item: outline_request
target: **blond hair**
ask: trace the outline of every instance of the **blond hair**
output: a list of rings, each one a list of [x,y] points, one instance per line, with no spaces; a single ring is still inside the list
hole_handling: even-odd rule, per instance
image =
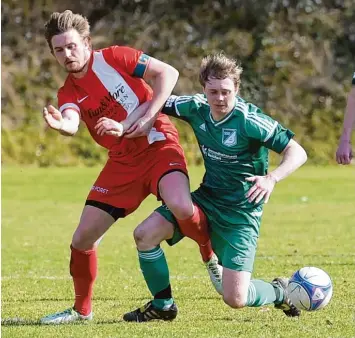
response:
[[[236,60],[228,58],[223,52],[218,52],[220,53],[211,54],[203,58],[200,69],[199,80],[200,84],[204,87],[210,78],[221,79],[229,78],[233,80],[234,83],[237,88],[239,87],[241,81],[240,77],[243,70],[239,63]]]
[[[52,53],[53,51],[53,47],[51,41],[53,36],[61,34],[66,32],[72,29],[75,29],[83,39],[86,38],[90,41],[90,26],[87,18],[79,14],[75,14],[70,10],[66,10],[63,12],[55,12],[51,15],[49,20],[45,23],[45,37]]]

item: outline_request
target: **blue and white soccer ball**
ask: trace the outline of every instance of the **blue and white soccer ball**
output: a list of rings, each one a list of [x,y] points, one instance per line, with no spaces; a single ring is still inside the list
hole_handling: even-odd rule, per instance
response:
[[[287,288],[288,295],[291,301],[299,310],[314,311],[324,308],[329,302],[332,296],[333,290],[332,282],[328,274],[321,269],[314,267],[303,267],[292,275]]]

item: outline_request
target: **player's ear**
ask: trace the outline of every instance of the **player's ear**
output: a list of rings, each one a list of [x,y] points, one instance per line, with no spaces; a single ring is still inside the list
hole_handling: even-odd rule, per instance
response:
[[[84,38],[85,49],[90,50],[92,49],[92,45],[91,38],[90,36]]]

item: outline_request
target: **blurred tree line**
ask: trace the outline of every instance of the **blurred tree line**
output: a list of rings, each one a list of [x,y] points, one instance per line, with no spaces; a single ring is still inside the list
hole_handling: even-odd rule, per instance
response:
[[[46,44],[43,34],[43,27],[51,12],[68,9],[85,15],[90,20],[94,49],[114,44],[129,45],[172,65],[180,71],[180,77],[175,90],[175,94],[189,94],[202,91],[198,82],[198,74],[201,58],[209,53],[222,50],[228,55],[240,60],[244,69],[242,80],[241,96],[260,106],[264,111],[296,132],[296,138],[306,148],[310,158],[316,163],[332,162],[341,128],[347,94],[350,88],[352,75],[355,70],[354,62],[355,50],[355,0],[182,0],[73,0],[2,0],[2,163],[49,165],[92,165],[106,160],[106,151],[93,143],[83,125],[75,138],[66,138],[46,128],[41,115],[42,107],[50,102],[56,105],[56,91],[61,86],[66,75],[57,65]],[[179,121],[175,121],[178,127],[182,143],[190,163],[199,163],[201,159],[191,128]]]

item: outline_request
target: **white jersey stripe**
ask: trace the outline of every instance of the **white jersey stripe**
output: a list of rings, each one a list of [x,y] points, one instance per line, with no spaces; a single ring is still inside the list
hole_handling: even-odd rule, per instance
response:
[[[203,105],[208,105],[207,101],[203,100],[200,99],[195,97],[194,100],[194,101]]]
[[[200,101],[206,104],[208,103],[206,98],[201,94],[196,94],[194,97],[199,101]]]
[[[207,100],[205,99],[200,95],[197,95],[193,96],[180,96],[174,101],[176,114],[181,117],[181,113],[179,112],[178,105],[190,102],[195,102],[207,105]]]
[[[263,129],[267,130],[265,131],[269,131],[273,128],[273,124],[269,124],[265,123],[265,120],[260,118],[254,115],[250,115],[245,118],[261,126],[263,126]]]
[[[204,104],[207,104],[207,100],[200,96],[201,95],[196,95],[194,96],[180,96],[174,101],[178,104],[187,103],[185,102],[194,101]]]
[[[266,127],[272,128],[273,126],[273,122],[268,120],[269,119],[264,118],[259,115],[258,115],[255,113],[249,113],[247,117],[253,119],[257,120],[264,124],[265,124]]]
[[[175,100],[174,105],[176,114],[179,116],[181,116],[180,112],[179,111],[177,104],[178,106],[178,104],[177,100]]]
[[[178,105],[181,104],[188,102],[191,102],[192,101],[192,97],[190,96],[179,96],[181,97],[176,97],[178,98],[174,101],[175,111],[178,116],[181,116],[181,113],[179,112]]]
[[[108,64],[104,58],[102,51],[95,51],[93,55],[93,59],[92,70],[115,101],[119,103],[126,111],[128,115],[133,112],[137,108],[139,104],[139,100],[137,96],[128,84],[120,74],[112,67]]]
[[[179,99],[185,99],[190,100],[194,97],[187,95],[183,95],[181,96],[175,96]]]
[[[275,130],[278,124],[278,123],[276,120],[275,122],[272,129],[270,131],[264,140],[265,143],[270,137],[271,137]]]
[[[247,105],[242,102],[237,102],[236,107],[239,110],[244,114],[245,118],[253,123],[259,127],[267,131],[269,133],[264,141],[264,142],[270,138],[275,129],[277,125],[277,122],[276,125],[271,121],[264,119],[259,116],[254,112],[249,112],[248,109]]]
[[[236,108],[240,110],[244,115],[248,114],[248,109],[246,104],[242,102],[238,102],[237,100],[235,107]]]
[[[273,129],[268,127],[267,127],[261,123],[260,122],[260,121],[255,120],[247,118],[245,119],[248,120],[255,125],[264,130],[268,133],[271,133],[269,132]]]
[[[249,112],[248,109],[247,105],[242,102],[237,102],[236,107],[237,109],[241,110],[245,117],[247,118],[251,117],[255,117],[255,119],[260,121],[262,123],[266,123],[264,124],[269,125],[269,129],[273,127],[273,123],[272,122],[267,120],[268,119],[263,119],[258,116],[256,112]]]
[[[192,97],[187,98],[177,97],[177,99],[175,101],[176,104],[180,104],[193,101]]]

